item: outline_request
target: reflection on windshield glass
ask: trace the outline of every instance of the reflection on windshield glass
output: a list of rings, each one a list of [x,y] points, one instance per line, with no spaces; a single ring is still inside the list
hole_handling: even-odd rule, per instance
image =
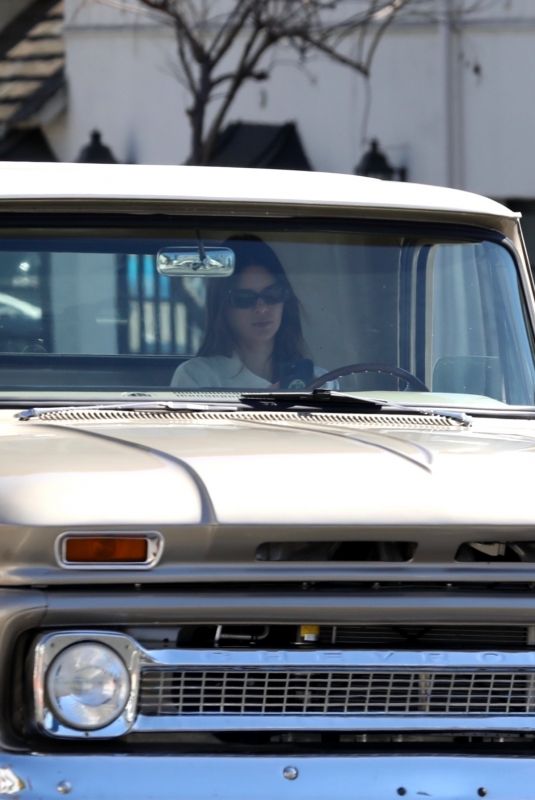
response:
[[[330,230],[324,223],[315,230],[262,229],[203,231],[203,247],[230,247],[236,257],[232,276],[163,275],[156,270],[156,254],[163,248],[198,247],[198,231],[135,231],[130,236],[97,233],[44,239],[30,234],[21,241],[4,236],[0,258],[0,359],[3,363],[4,385],[39,390],[90,391],[304,389],[313,385],[359,392],[426,392],[459,395],[493,399],[510,404],[532,404],[534,396],[534,359],[515,263],[508,248],[479,234],[454,236],[425,230],[405,232],[381,226],[366,230],[351,228]]]

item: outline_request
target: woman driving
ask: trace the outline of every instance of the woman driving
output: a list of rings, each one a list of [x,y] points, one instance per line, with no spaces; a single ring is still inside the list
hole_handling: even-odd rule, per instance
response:
[[[182,388],[223,388],[252,389],[281,388],[302,389],[316,376],[312,363],[303,353],[304,347],[298,301],[279,260],[272,248],[255,235],[243,235],[227,239],[225,243],[235,252],[235,271],[230,279],[211,279],[208,289],[206,310],[207,324],[203,341],[197,356],[180,365],[175,371],[171,385]]]

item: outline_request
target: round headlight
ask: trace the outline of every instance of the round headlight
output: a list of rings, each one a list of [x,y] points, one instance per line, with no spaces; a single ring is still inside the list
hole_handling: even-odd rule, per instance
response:
[[[103,644],[91,642],[84,642],[66,647],[51,663],[46,676],[46,685],[48,698],[51,708],[60,721],[71,728],[94,730],[107,726],[120,716],[127,704],[130,692],[130,677],[124,662],[114,650]]]

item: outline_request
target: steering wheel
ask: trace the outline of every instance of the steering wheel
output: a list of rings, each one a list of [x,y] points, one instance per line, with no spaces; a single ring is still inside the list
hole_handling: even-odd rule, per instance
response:
[[[369,372],[376,373],[383,373],[404,380],[411,389],[418,391],[430,391],[428,387],[416,376],[404,369],[399,367],[380,363],[354,363],[333,369],[318,377],[305,388],[308,390],[313,390],[320,387],[327,382],[346,375]]]

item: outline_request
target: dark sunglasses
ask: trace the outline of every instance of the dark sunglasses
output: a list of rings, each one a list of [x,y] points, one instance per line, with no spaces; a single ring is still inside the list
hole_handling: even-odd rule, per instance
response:
[[[275,283],[258,292],[247,289],[237,289],[229,290],[229,301],[231,306],[238,309],[250,309],[256,307],[259,300],[268,305],[273,305],[285,302],[289,296],[289,292],[286,286],[279,283]]]

